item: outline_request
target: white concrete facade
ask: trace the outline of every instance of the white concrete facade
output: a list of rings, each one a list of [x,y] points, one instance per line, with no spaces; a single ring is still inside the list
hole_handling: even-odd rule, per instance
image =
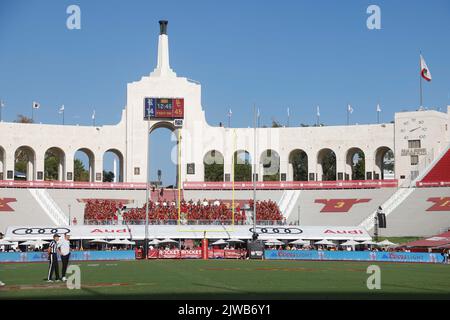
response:
[[[201,104],[201,84],[178,75],[170,68],[168,36],[163,32],[159,36],[157,66],[151,74],[127,85],[127,104],[122,112],[121,121],[116,125],[94,126],[83,126],[5,123],[0,123],[0,179],[14,180],[15,154],[19,149],[29,155],[27,180],[43,180],[45,152],[53,147],[61,156],[59,180],[74,181],[74,156],[77,150],[85,151],[90,159],[90,181],[102,182],[103,158],[106,151],[113,151],[119,158],[118,170],[120,177],[117,182],[146,182],[147,171],[148,133],[160,127],[166,127],[181,135],[181,181],[204,181],[204,157],[210,150],[216,150],[215,161],[224,164],[224,180],[232,180],[233,164],[233,154],[238,150],[244,150],[250,154],[251,163],[256,157],[258,180],[262,181],[263,169],[261,154],[267,150],[273,150],[271,168],[275,166],[281,180],[293,181],[293,168],[289,161],[292,151],[301,150],[307,154],[308,180],[323,180],[320,159],[326,149],[332,150],[336,157],[336,180],[351,180],[351,160],[355,151],[362,151],[365,156],[365,179],[382,179],[381,161],[386,151],[392,150],[395,157],[395,177],[401,183],[407,183],[443,152],[449,145],[450,106],[445,113],[430,110],[396,113],[394,123],[366,125],[274,128],[227,128],[210,126],[207,122]],[[184,120],[182,128],[177,130],[172,121],[143,121],[145,97],[184,99]],[[418,164],[411,165],[416,161],[410,157],[418,155]],[[194,173],[187,173],[187,166],[195,169]],[[420,140],[420,145],[409,141]],[[256,149],[253,141],[256,131]],[[177,153],[174,149],[174,160]]]

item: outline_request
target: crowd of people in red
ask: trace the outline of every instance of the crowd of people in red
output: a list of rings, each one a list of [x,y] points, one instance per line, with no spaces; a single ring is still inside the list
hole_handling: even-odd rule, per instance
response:
[[[119,216],[124,220],[131,223],[145,220],[146,212],[146,204],[139,208],[128,208],[123,211],[124,206],[120,201],[92,199],[86,201],[84,218],[86,222],[91,223],[109,221],[117,221]],[[180,220],[190,221],[193,220],[214,221],[218,222],[229,221],[233,220],[233,213],[229,202],[225,202],[218,200],[209,201],[205,199],[202,201],[181,201],[180,210]],[[178,220],[178,205],[174,202],[157,202],[149,201],[149,219],[152,224],[169,220]],[[276,202],[270,200],[266,201],[256,201],[257,221],[282,221],[283,217]],[[239,204],[235,206],[234,217],[235,224],[244,224],[246,219],[246,211]],[[251,216],[253,209],[253,200],[250,200],[246,208]]]

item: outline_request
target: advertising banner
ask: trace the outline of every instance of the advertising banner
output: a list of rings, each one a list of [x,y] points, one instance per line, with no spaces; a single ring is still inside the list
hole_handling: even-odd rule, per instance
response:
[[[392,188],[398,186],[398,180],[366,180],[358,181],[354,180],[352,181],[260,181],[256,182],[256,188],[263,190],[292,189],[298,190],[319,189],[354,189],[377,188]],[[185,189],[200,190],[230,190],[234,188],[236,190],[250,190],[254,188],[252,182],[184,182],[183,187]]]
[[[183,229],[176,225],[149,225],[148,228],[153,236],[158,239],[170,238],[177,239],[203,239],[206,231],[207,238],[212,239],[219,239],[223,237],[223,232],[227,232],[230,238],[246,239],[250,240],[254,232],[258,234],[260,240],[278,239],[295,240],[299,239],[310,240],[326,239],[331,240],[347,240],[352,239],[356,241],[363,241],[372,239],[365,229],[360,227],[320,226],[257,225],[255,231],[252,225],[236,225],[232,226],[224,225],[183,225]],[[6,231],[5,236],[5,240],[14,241],[21,241],[37,239],[51,240],[55,233],[62,235],[70,232],[72,239],[124,239],[143,240],[145,236],[145,225],[83,225],[61,226],[9,226]]]
[[[202,249],[181,250],[177,249],[171,250],[162,250],[154,249],[148,251],[148,259],[203,259]],[[209,259],[239,259],[246,254],[246,250],[234,250],[212,249],[207,251]]]
[[[72,261],[84,261],[107,260],[135,260],[135,251],[131,250],[124,250],[122,251],[72,251],[70,259]],[[48,254],[45,252],[0,252],[0,263],[11,262],[48,262]]]
[[[402,262],[427,263],[441,263],[443,258],[440,254],[436,253],[390,252],[355,251],[319,251],[307,250],[303,251],[299,250],[265,250],[265,259],[270,260],[319,260],[364,261]]]

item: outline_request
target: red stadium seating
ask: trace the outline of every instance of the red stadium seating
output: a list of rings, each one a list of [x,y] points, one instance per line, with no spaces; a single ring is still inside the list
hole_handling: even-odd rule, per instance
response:
[[[444,155],[431,170],[422,180],[421,182],[431,182],[450,181],[450,148]]]
[[[180,214],[181,219],[190,220],[217,221],[221,222],[226,221],[231,221],[233,217],[232,209],[230,208],[229,204],[219,200],[209,201],[205,200],[196,202],[191,201],[187,202],[183,200],[181,203]],[[117,220],[117,212],[124,206],[120,201],[91,199],[86,201],[84,220],[90,223],[94,222],[98,223]],[[168,220],[178,220],[178,208],[175,202],[157,202],[149,201],[149,218],[152,223],[159,222],[163,223]],[[270,201],[257,201],[257,221],[281,221],[283,217],[276,202]],[[123,219],[128,222],[145,220],[146,210],[145,204],[140,208],[134,208],[126,210],[123,215]],[[241,206],[242,202],[236,204],[234,217],[235,223],[240,224],[245,220],[245,213]],[[253,202],[251,199],[248,203],[251,210],[253,209]]]

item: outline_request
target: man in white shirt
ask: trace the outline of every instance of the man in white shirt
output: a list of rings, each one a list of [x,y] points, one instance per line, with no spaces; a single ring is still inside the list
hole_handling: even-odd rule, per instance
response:
[[[66,272],[69,261],[70,255],[70,236],[69,234],[65,234],[63,239],[62,237],[58,243],[59,252],[61,257],[62,265],[62,280],[65,281],[67,280],[66,276]]]

